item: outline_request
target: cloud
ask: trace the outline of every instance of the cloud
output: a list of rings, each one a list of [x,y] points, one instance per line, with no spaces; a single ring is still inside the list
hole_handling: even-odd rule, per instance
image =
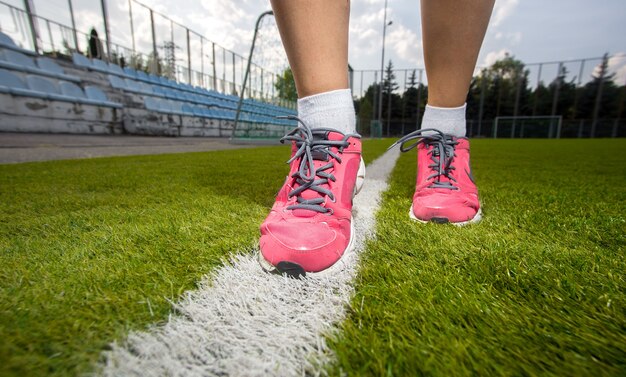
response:
[[[504,48],[497,51],[493,51],[488,53],[483,60],[483,63],[480,65],[484,67],[490,66],[497,61],[502,59],[506,57],[507,55],[511,55],[511,51],[505,48]]]
[[[387,41],[388,44],[398,57],[405,60],[412,65],[423,66],[422,45],[420,38],[412,31],[400,24],[398,25],[394,25],[392,31],[389,33]]]
[[[626,85],[626,52],[620,52],[615,54],[609,59],[608,64],[608,69],[611,74],[615,74],[613,81],[618,85]]]
[[[517,45],[521,42],[522,38],[522,33],[519,31],[515,32],[508,32],[510,33],[497,32],[493,35],[495,40],[503,41],[507,43],[512,46]]]
[[[497,0],[494,7],[491,23],[493,27],[497,27],[507,18],[511,15],[514,9],[518,4],[520,0]]]

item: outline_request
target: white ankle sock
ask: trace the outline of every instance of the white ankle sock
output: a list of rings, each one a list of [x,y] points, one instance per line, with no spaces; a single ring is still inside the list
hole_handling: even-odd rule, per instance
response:
[[[313,95],[299,99],[297,103],[298,111],[298,117],[308,126],[312,128],[326,128],[335,129],[345,134],[352,133],[356,133],[356,120],[354,106],[352,96],[350,89],[341,89]]]
[[[466,103],[463,106],[451,108],[434,107],[427,105],[426,106],[421,125],[421,129],[431,128],[436,129],[446,134],[450,134],[459,137],[464,137],[466,134]]]

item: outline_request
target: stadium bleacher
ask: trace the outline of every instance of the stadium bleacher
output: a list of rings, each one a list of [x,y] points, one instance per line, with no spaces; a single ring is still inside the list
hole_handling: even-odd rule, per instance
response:
[[[177,136],[228,136],[232,134],[239,97],[197,87],[98,59],[90,59],[79,53],[73,52],[70,61],[37,55],[16,45],[7,34],[0,34],[0,131],[100,133],[125,133]],[[275,117],[295,114],[293,110],[247,98],[243,103],[240,120],[247,135],[254,137],[282,135],[287,127],[295,126],[295,122]]]

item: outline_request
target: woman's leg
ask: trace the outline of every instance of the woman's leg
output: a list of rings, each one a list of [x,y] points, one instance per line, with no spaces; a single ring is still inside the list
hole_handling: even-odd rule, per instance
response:
[[[462,225],[479,221],[482,217],[477,189],[471,172],[469,142],[466,138],[466,98],[480,48],[489,22],[494,0],[422,0],[421,8],[424,52],[428,83],[428,104],[425,110],[421,128],[438,130],[418,133],[414,137],[424,137],[418,146],[418,165],[416,188],[410,213],[411,218],[424,222],[429,221]]]
[[[348,88],[348,33],[350,4],[348,0],[271,0],[272,5],[281,36],[294,76],[299,98],[335,90]]]
[[[292,142],[291,170],[269,215],[261,226],[260,261],[264,268],[296,276],[324,270],[335,264],[352,245],[352,198],[362,180],[357,179],[362,166],[360,138],[355,134],[355,116],[352,96],[348,86],[348,32],[350,4],[348,0],[272,0],[273,9],[294,77],[298,94],[298,116],[303,124],[287,136]]]
[[[447,108],[461,106],[465,103],[470,83],[480,49],[489,21],[495,0],[421,0],[421,8],[422,28],[425,62],[428,81],[428,105]]]

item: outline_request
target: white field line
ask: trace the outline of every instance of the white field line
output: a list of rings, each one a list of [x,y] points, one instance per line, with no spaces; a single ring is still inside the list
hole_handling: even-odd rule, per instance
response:
[[[205,277],[197,290],[189,292],[175,307],[177,313],[165,325],[153,327],[149,332],[132,332],[122,344],[112,344],[112,350],[105,353],[105,362],[102,366],[102,375],[109,376],[286,376],[317,375],[323,372],[322,365],[333,358],[325,343],[325,336],[337,331],[335,326],[345,317],[346,309],[354,290],[351,283],[355,275],[359,254],[363,250],[366,239],[373,236],[375,229],[375,214],[379,207],[381,195],[387,188],[387,179],[399,155],[398,148],[393,148],[368,166],[365,182],[360,193],[354,198],[355,252],[343,258],[344,268],[333,274],[311,275],[299,280],[263,272],[257,261],[255,252],[237,256],[228,264]]]

